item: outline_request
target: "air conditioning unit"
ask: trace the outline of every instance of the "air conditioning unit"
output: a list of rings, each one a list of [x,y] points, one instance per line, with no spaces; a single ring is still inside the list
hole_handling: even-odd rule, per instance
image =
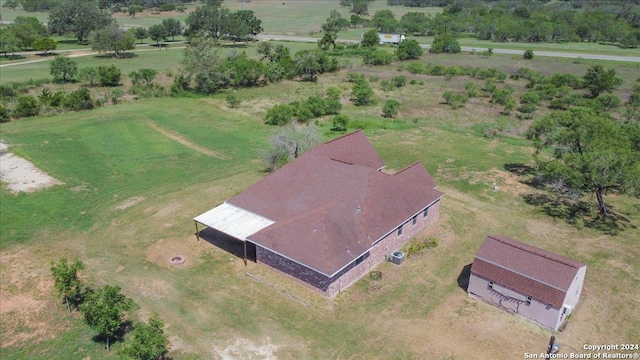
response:
[[[389,259],[391,262],[397,265],[401,265],[404,262],[405,258],[405,254],[402,252],[397,251],[392,253]]]

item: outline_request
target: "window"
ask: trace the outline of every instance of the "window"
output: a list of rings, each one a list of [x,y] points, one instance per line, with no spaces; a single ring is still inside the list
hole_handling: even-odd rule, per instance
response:
[[[428,208],[426,208],[423,213],[423,217],[426,218],[428,215]]]
[[[527,306],[531,305],[532,298],[530,297],[532,296],[528,296],[525,303],[526,303]]]
[[[364,254],[363,255],[356,259],[355,262],[355,266],[357,266],[363,262],[365,257]]]
[[[397,232],[397,236],[401,236],[402,234],[402,226],[403,225],[399,226]]]
[[[489,281],[488,286],[489,289],[493,289],[494,283],[491,281]]]
[[[413,217],[412,220],[412,224],[414,227],[417,223],[417,215]]]

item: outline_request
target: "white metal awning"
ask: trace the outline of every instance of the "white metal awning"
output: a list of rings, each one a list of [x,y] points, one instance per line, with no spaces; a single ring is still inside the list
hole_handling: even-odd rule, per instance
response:
[[[226,202],[194,218],[195,221],[222,232],[240,240],[245,241],[251,235],[271,225],[274,221]]]

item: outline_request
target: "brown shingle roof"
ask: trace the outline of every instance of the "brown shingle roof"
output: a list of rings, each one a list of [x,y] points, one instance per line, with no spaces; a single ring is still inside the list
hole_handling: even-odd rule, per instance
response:
[[[499,235],[488,235],[477,252],[471,269],[472,273],[494,282],[511,288],[521,293],[557,307],[562,307],[567,291],[577,274],[578,269],[587,265],[518,241]]]
[[[362,132],[355,132],[318,146],[258,182],[227,202],[274,220],[274,224],[250,236],[249,240],[259,245],[272,250],[329,276],[334,274],[369,249],[372,244],[433,202],[444,194],[434,189],[435,183],[421,164],[417,163],[392,176],[376,170],[384,166],[376,151]]]

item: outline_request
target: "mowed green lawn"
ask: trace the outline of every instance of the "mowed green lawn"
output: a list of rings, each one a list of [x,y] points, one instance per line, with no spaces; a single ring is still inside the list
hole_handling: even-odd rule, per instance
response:
[[[474,132],[473,123],[494,121],[489,110],[476,111],[471,103],[459,111],[446,110],[438,98],[426,97],[438,86],[457,86],[436,77],[423,86],[408,86],[392,93],[419,107],[422,98],[422,109],[404,109],[405,114],[423,110],[423,116],[390,121],[378,118],[379,106],[363,109],[347,106],[343,112],[378,125],[365,131],[390,169],[397,170],[417,160],[422,161],[445,193],[440,221],[427,232],[439,240],[438,248],[408,260],[401,268],[382,263],[382,289],[375,291],[367,277],[330,302],[283,277],[251,262],[245,267],[240,258],[204,241],[195,242],[192,218],[236,194],[266,175],[259,155],[273,129],[261,123],[265,108],[275,103],[322,91],[331,85],[346,89],[342,74],[323,76],[317,84],[289,82],[236,92],[244,101],[237,111],[224,106],[224,95],[192,99],[152,99],[52,117],[27,119],[0,125],[3,140],[12,145],[11,149],[65,184],[30,194],[13,195],[2,185],[0,206],[2,294],[5,310],[0,330],[3,340],[0,357],[11,359],[70,358],[116,358],[120,342],[107,354],[76,315],[68,316],[50,284],[49,266],[63,256],[82,259],[87,265],[82,277],[93,286],[117,285],[140,306],[133,318],[157,311],[166,322],[174,359],[209,359],[228,354],[247,359],[266,353],[278,358],[466,359],[472,357],[506,359],[545,346],[550,334],[505,313],[468,299],[456,281],[463,267],[470,263],[485,234],[501,233],[589,263],[584,304],[572,317],[572,324],[560,339],[576,349],[584,342],[633,341],[638,338],[640,279],[633,267],[640,255],[637,245],[640,210],[626,197],[607,197],[607,201],[626,216],[632,226],[613,236],[591,229],[578,229],[544,215],[541,209],[524,203],[521,194],[532,190],[504,169],[505,164],[531,164],[531,150],[526,141],[487,139]],[[178,253],[187,256],[187,264],[179,269],[168,266],[167,258]],[[368,75],[387,77],[393,68],[364,68]],[[338,135],[331,132],[329,119],[319,122],[326,138]],[[503,190],[492,191],[491,182],[497,182]],[[390,95],[379,91],[376,82],[372,84],[381,98]],[[491,327],[476,327],[485,320]]]

